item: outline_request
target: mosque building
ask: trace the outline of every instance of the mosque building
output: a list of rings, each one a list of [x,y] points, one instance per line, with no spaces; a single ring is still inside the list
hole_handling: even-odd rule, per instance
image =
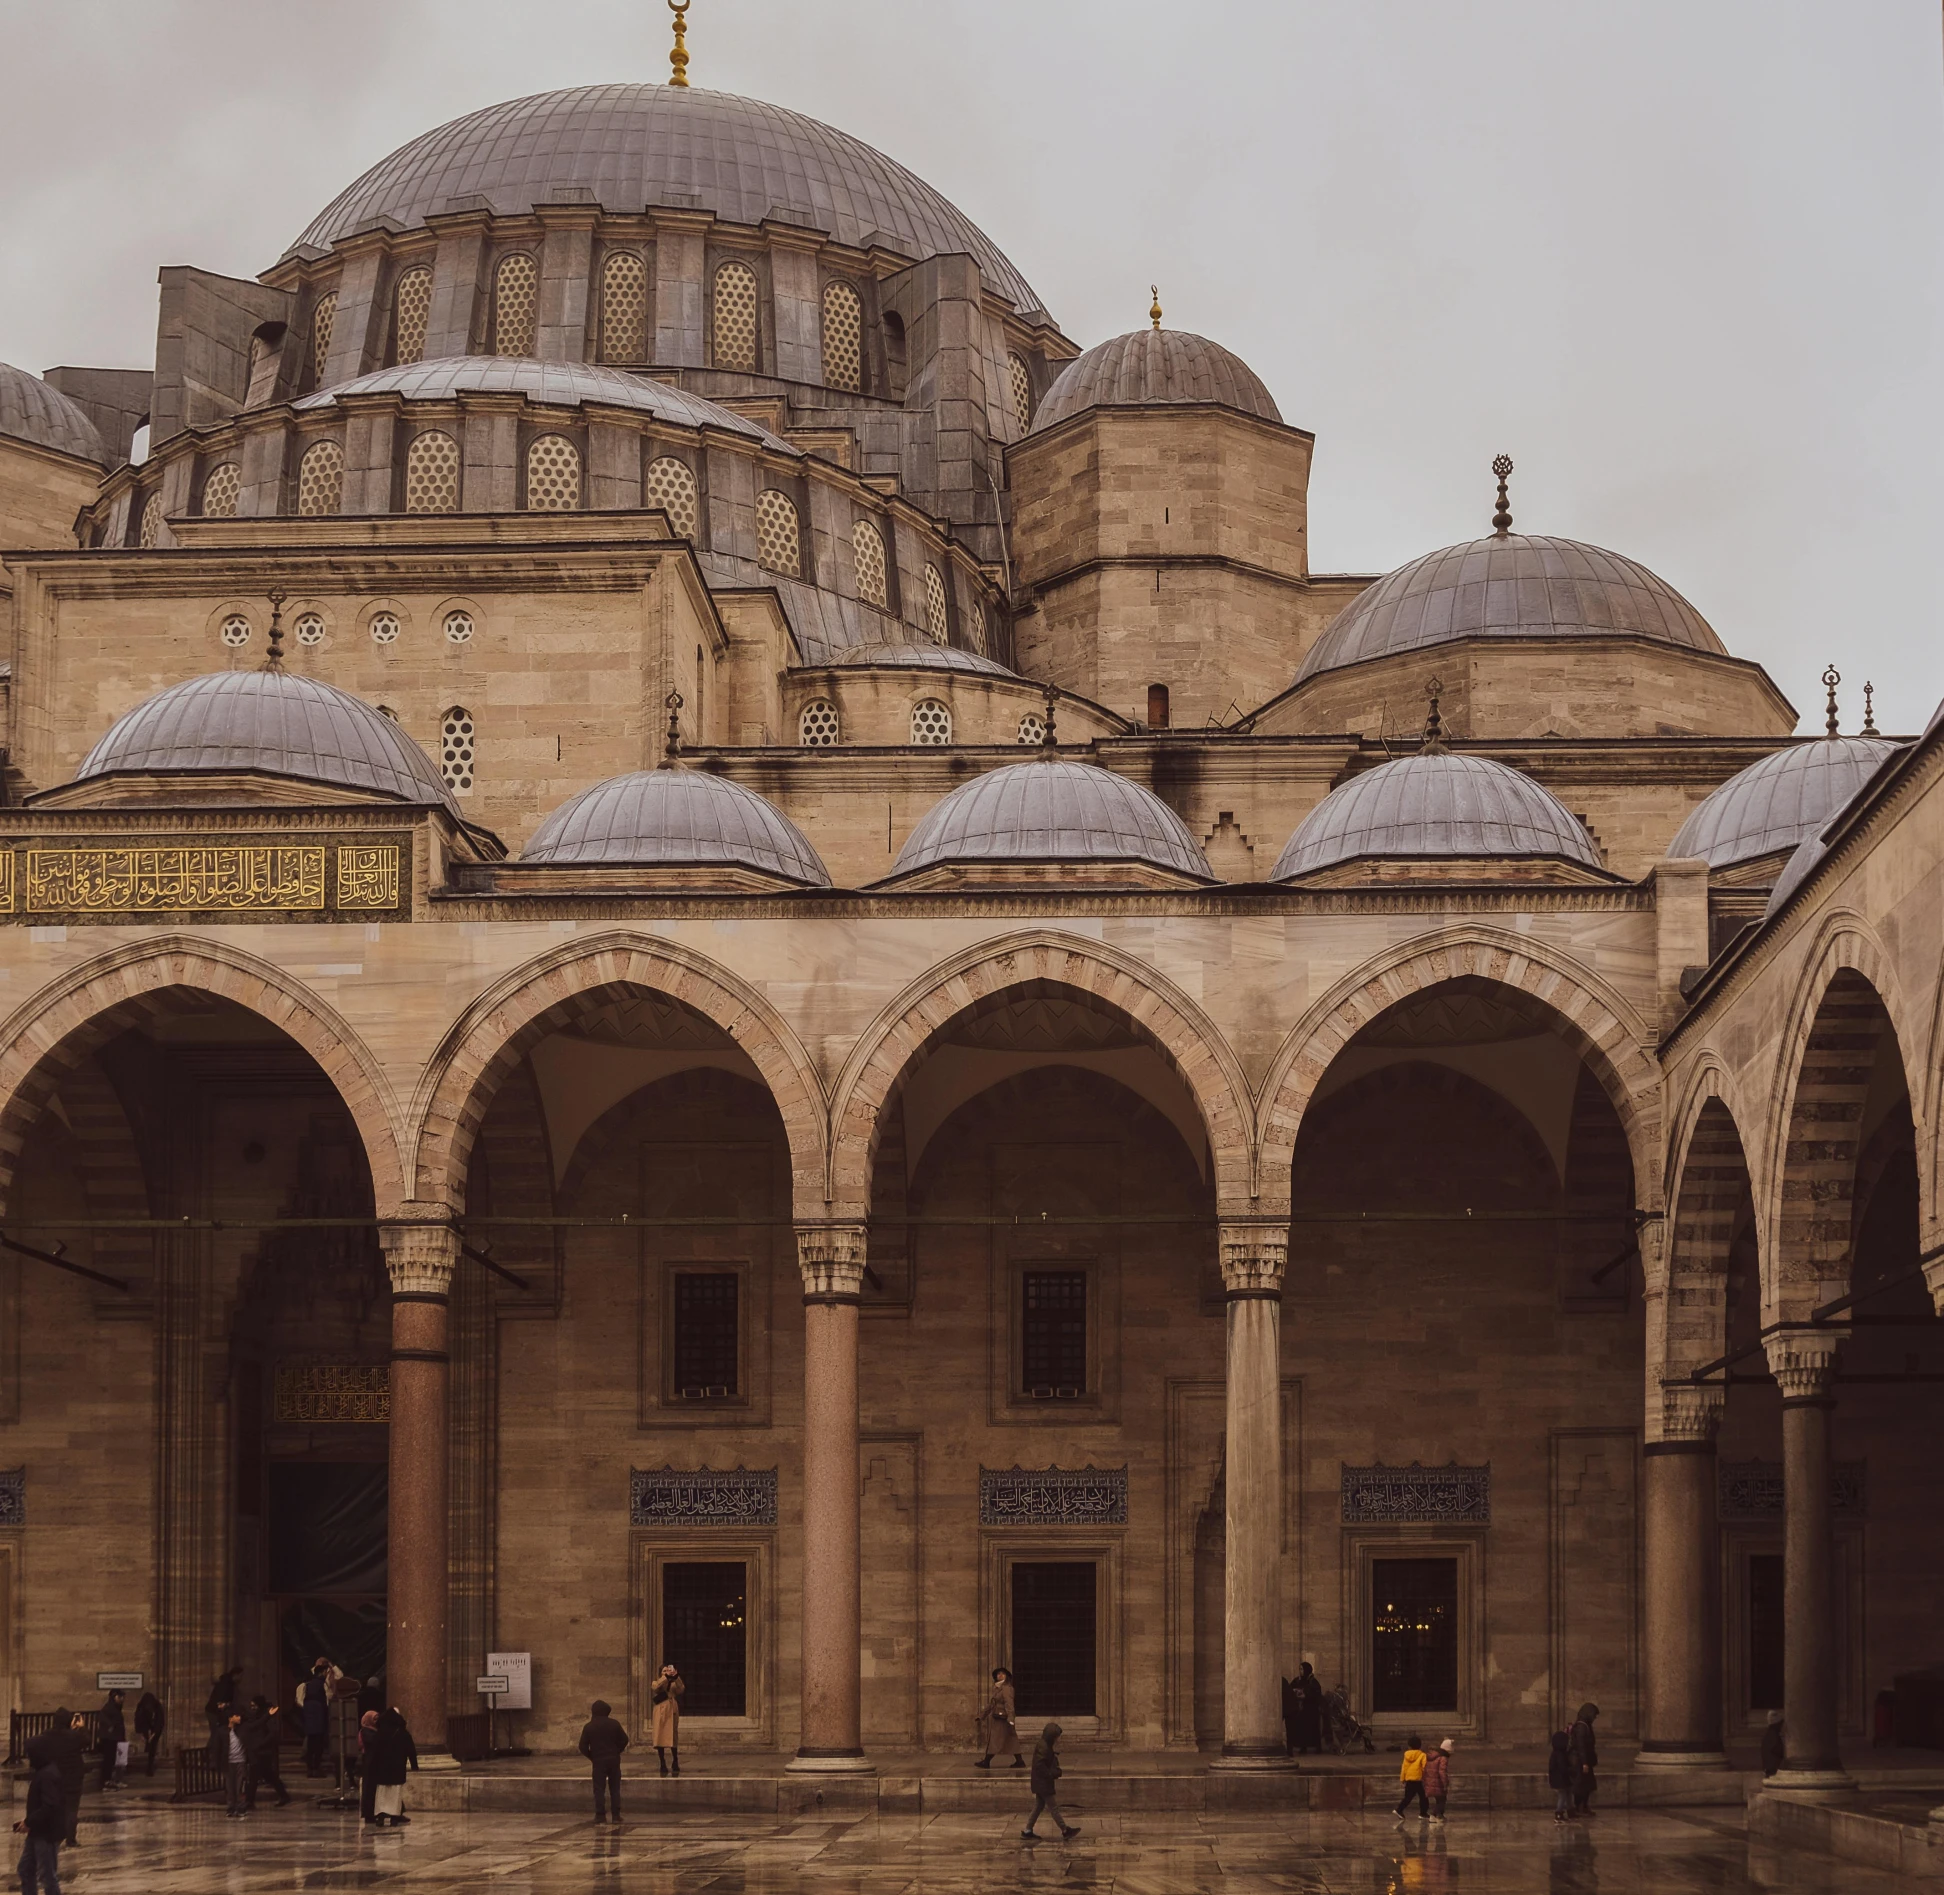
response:
[[[1624,554],[1514,525],[1509,461],[1452,507],[1482,530],[1380,577],[1313,571],[1305,516],[1313,440],[1234,353],[1148,315],[1082,350],[996,244],[930,186],[860,140],[782,107],[687,85],[597,84],[496,104],[419,136],[346,187],[254,281],[164,268],[153,369],[0,369],[0,605],[10,626],[0,824],[0,1683],[21,1711],[78,1699],[102,1668],[142,1672],[190,1743],[218,1671],[285,1692],[319,1650],[387,1681],[427,1751],[467,1748],[489,1654],[531,1654],[522,1743],[566,1746],[598,1694],[634,1729],[665,1659],[687,1675],[687,1745],[854,1773],[892,1752],[964,1750],[994,1666],[1078,1744],[1281,1765],[1281,1681],[1307,1659],[1389,1738],[1428,1722],[1466,1743],[1539,1744],[1587,1698],[1645,1765],[1713,1769],[1784,1706],[1795,1781],[1826,1782],[1896,1676],[1934,1663],[1942,1472],[1921,1418],[1940,1373],[1944,725],[1914,740],[1797,730],[1798,710],[1670,584]]]

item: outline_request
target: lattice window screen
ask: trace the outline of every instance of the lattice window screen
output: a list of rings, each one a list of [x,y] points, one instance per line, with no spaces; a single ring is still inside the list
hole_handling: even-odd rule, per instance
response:
[[[342,493],[343,449],[339,442],[327,439],[314,442],[305,452],[299,465],[298,514],[305,517],[334,516],[340,511]]]
[[[927,629],[932,638],[942,644],[949,641],[949,608],[947,591],[942,573],[936,565],[928,563],[925,568],[925,600]]]
[[[673,457],[663,456],[652,460],[647,471],[646,487],[647,505],[666,512],[672,530],[680,537],[693,539],[697,531],[699,516],[697,482],[687,463]]]
[[[319,298],[312,313],[311,330],[311,369],[313,383],[321,383],[324,377],[332,336],[338,294],[332,290]]]
[[[210,471],[205,479],[202,492],[202,514],[208,518],[235,518],[240,490],[241,472],[238,463],[222,463]]]
[[[457,792],[469,792],[474,786],[475,728],[471,713],[462,706],[452,706],[442,716],[440,763],[442,777],[447,786]]]
[[[226,617],[220,628],[221,641],[228,647],[237,648],[247,644],[251,636],[251,626],[247,617],[239,614]]]
[[[536,259],[528,253],[516,252],[503,257],[495,273],[494,329],[494,354],[501,356],[530,356],[534,354],[538,275]]]
[[[766,569],[793,577],[801,576],[800,524],[796,506],[789,496],[777,489],[763,489],[758,495],[756,507],[759,563]]]
[[[461,644],[471,641],[476,626],[470,612],[456,609],[447,613],[444,620],[444,632],[448,641],[454,644]]]
[[[528,449],[526,509],[533,511],[570,511],[579,508],[581,496],[581,460],[578,450],[570,440],[557,434],[537,438]]]
[[[1017,734],[1017,743],[1026,746],[1044,746],[1046,730],[1044,718],[1035,713],[1027,713],[1020,721]]]
[[[406,513],[440,513],[458,510],[460,461],[458,445],[451,436],[437,430],[421,433],[413,439],[407,454],[405,508]]]
[[[838,744],[840,737],[840,720],[835,706],[829,700],[819,699],[805,705],[799,719],[800,740],[802,747],[832,747]]]
[[[603,265],[600,321],[601,361],[611,363],[638,364],[648,359],[647,324],[647,267],[641,254],[631,251],[614,251],[607,256]]]
[[[911,712],[910,743],[919,746],[942,746],[950,744],[952,737],[952,720],[949,708],[937,699],[925,699],[916,704]]]
[[[1029,428],[1032,415],[1032,395],[1030,374],[1024,359],[1016,353],[1009,353],[1007,359],[1010,394],[1015,417],[1022,434]]]
[[[397,641],[400,634],[400,621],[396,614],[389,612],[379,612],[372,617],[369,627],[370,635],[374,643],[388,645]]]
[[[162,502],[159,492],[150,494],[145,501],[140,517],[138,537],[139,547],[144,550],[154,549],[157,545],[164,523]]]
[[[713,301],[714,334],[713,361],[715,367],[754,373],[758,369],[757,282],[755,272],[745,264],[733,261],[724,263],[715,271]]]
[[[831,282],[823,293],[822,340],[824,381],[828,386],[855,391],[862,389],[862,306],[856,290],[846,282]]]
[[[867,520],[860,519],[854,523],[851,534],[858,596],[863,603],[882,609],[888,609],[886,558],[884,542],[876,527]]]
[[[294,625],[295,640],[301,646],[315,646],[321,643],[325,637],[326,627],[324,619],[318,613],[304,613],[297,618]]]
[[[415,266],[405,271],[398,280],[394,294],[394,361],[398,364],[415,364],[423,358],[432,290],[432,272],[428,266]]]

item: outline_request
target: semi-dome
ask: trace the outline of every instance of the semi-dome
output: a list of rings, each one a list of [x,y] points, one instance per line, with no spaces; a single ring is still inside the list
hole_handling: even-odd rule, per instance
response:
[[[764,798],[728,778],[690,768],[671,767],[616,776],[585,790],[545,818],[520,854],[524,863],[545,865],[728,868],[757,871],[804,887],[830,887],[830,878],[814,848],[796,826]]]
[[[399,725],[375,707],[333,685],[281,670],[239,670],[198,676],[159,692],[120,718],[97,743],[76,772],[75,782],[121,775],[223,774],[253,772],[380,794],[409,804],[440,805],[457,815],[450,793],[426,753]]]
[[[1019,675],[992,658],[958,647],[913,642],[909,643],[859,644],[833,652],[820,662],[826,667],[906,669],[952,671],[1016,679]]]
[[[772,219],[825,231],[838,242],[861,249],[876,245],[916,261],[957,253],[974,256],[989,287],[1024,312],[1040,307],[1032,288],[992,241],[935,189],[864,142],[809,117],[757,100],[701,89],[636,82],[566,88],[486,107],[419,136],[378,163],[341,193],[306,229],[295,247],[328,246],[375,219],[390,219],[409,228],[442,211],[487,206],[500,216],[522,215],[550,203],[592,202],[610,213],[635,214],[646,208],[695,209],[744,226]]]
[[[1396,570],[1358,596],[1330,623],[1305,658],[1296,682],[1342,667],[1469,638],[1640,637],[1699,652],[1721,655],[1726,648],[1698,612],[1663,580],[1630,558],[1590,545],[1554,536],[1495,535],[1430,553]]]
[[[1603,865],[1583,824],[1541,784],[1506,765],[1481,757],[1428,752],[1405,757],[1368,771],[1333,790],[1301,822],[1282,851],[1269,879],[1288,880],[1361,859],[1551,858],[1598,871]]]
[[[23,441],[98,465],[107,466],[111,457],[95,425],[76,403],[46,382],[24,370],[0,362],[0,435]]]
[[[519,394],[534,403],[562,407],[590,404],[629,409],[684,428],[710,427],[742,435],[776,451],[796,455],[800,451],[755,422],[713,402],[663,383],[606,366],[518,357],[461,356],[388,367],[318,391],[294,404],[302,410],[330,406],[345,398],[394,394],[406,401],[439,401],[470,393]]]
[[[1214,879],[1199,843],[1173,810],[1145,787],[1098,766],[1044,757],[990,771],[950,792],[919,821],[896,858],[894,877],[942,866],[1069,862],[1136,863],[1205,881]]]
[[[1266,386],[1238,356],[1210,340],[1187,332],[1150,327],[1111,339],[1088,350],[1064,367],[1044,395],[1033,418],[1033,431],[1040,431],[1085,410],[1100,407],[1135,407],[1160,404],[1218,404],[1279,424],[1282,418]]]
[[[1723,783],[1692,811],[1667,849],[1671,857],[1704,859],[1717,870],[1784,850],[1793,850],[1818,832],[1863,786],[1899,745],[1878,736],[1836,736],[1796,745],[1760,759]]]

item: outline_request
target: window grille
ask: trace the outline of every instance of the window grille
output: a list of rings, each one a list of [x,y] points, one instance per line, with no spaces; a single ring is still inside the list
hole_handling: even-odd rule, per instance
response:
[[[1017,742],[1023,746],[1044,746],[1047,729],[1043,717],[1036,713],[1028,713],[1018,723]]]
[[[851,533],[858,598],[864,603],[882,609],[888,609],[886,554],[883,540],[873,523],[860,518],[854,524]]]
[[[748,265],[733,261],[721,264],[715,272],[713,301],[714,329],[713,365],[720,368],[754,373],[758,369],[757,277]]]
[[[533,511],[571,511],[579,508],[581,497],[581,458],[575,445],[564,436],[546,435],[535,440],[528,449],[526,509]]]
[[[1087,1277],[1085,1271],[1047,1270],[1022,1273],[1022,1387],[1024,1392],[1040,1399],[1073,1398],[1085,1393],[1087,1383]]]
[[[1030,374],[1023,358],[1017,352],[1008,354],[1007,361],[1010,394],[1014,413],[1020,431],[1024,433],[1030,426],[1033,405]]]
[[[676,1396],[689,1400],[734,1398],[739,1392],[739,1278],[732,1272],[679,1271],[674,1274],[671,1378]]]
[[[400,622],[395,613],[381,612],[374,615],[370,621],[370,634],[374,644],[387,645],[397,641],[400,633]]]
[[[475,730],[471,713],[461,705],[447,709],[442,718],[440,764],[442,777],[448,788],[460,793],[469,792],[474,787]]]
[[[421,264],[408,269],[399,277],[394,294],[394,362],[401,365],[417,363],[423,358],[432,292],[432,270]]]
[[[936,699],[925,699],[913,706],[910,725],[910,743],[916,746],[946,746],[952,742],[952,720],[949,708]]]
[[[677,1653],[687,1692],[681,1702],[684,1716],[744,1718],[749,1708],[749,1589],[747,1565],[740,1561],[693,1562],[672,1560],[661,1566],[662,1605],[659,1651],[673,1658]]]
[[[789,496],[779,490],[771,488],[759,491],[756,508],[759,563],[766,569],[793,577],[801,576],[800,524],[796,506]]]
[[[537,263],[531,254],[515,251],[500,260],[495,275],[494,324],[494,354],[501,356],[530,356],[534,355],[538,273]]]
[[[164,522],[162,502],[159,492],[151,492],[146,499],[140,515],[138,541],[141,550],[151,550],[157,546]]]
[[[240,466],[236,463],[222,463],[210,471],[205,479],[202,492],[202,514],[208,518],[233,518],[236,514],[241,478]]]
[[[248,618],[242,615],[231,615],[223,620],[220,630],[221,641],[228,647],[237,648],[247,645],[251,636],[251,626]]]
[[[312,378],[314,383],[321,383],[324,378],[331,343],[337,300],[337,291],[329,291],[319,298],[313,310],[311,326],[312,356]]]
[[[444,632],[448,641],[455,644],[462,644],[472,640],[475,627],[471,614],[462,610],[454,610],[446,614],[444,621]]]
[[[316,646],[322,642],[326,631],[325,621],[318,613],[308,612],[299,616],[294,623],[295,641],[302,646]]]
[[[460,459],[458,445],[450,435],[434,430],[416,435],[407,451],[405,512],[425,514],[451,512],[458,509]]]
[[[609,252],[603,265],[600,319],[601,361],[611,363],[637,364],[648,359],[647,328],[647,269],[642,255],[632,251]]]
[[[305,451],[299,466],[298,495],[298,514],[305,517],[335,516],[340,511],[342,494],[343,448],[337,440],[323,439],[315,442]]]
[[[826,286],[823,296],[822,328],[823,378],[827,386],[854,391],[862,389],[861,329],[863,308],[856,290],[847,282],[832,282]]]
[[[685,462],[669,455],[652,460],[648,467],[646,486],[648,505],[666,512],[672,532],[683,538],[694,539],[698,526],[698,490],[694,473]]]
[[[799,723],[801,746],[806,747],[834,747],[840,742],[840,720],[835,706],[829,700],[817,699],[806,705],[801,712]]]
[[[949,608],[947,590],[942,573],[936,565],[928,563],[925,568],[925,582],[926,627],[931,637],[941,644],[949,641]]]

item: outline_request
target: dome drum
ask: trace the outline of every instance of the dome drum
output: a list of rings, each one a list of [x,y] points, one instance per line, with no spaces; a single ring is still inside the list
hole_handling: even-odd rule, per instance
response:
[[[806,748],[877,747],[947,744],[956,747],[1040,745],[1044,732],[1044,688],[985,657],[953,647],[898,645],[856,647],[831,653],[823,664],[792,669],[783,683],[783,742],[797,740]],[[1123,734],[1127,725],[1100,707],[1063,694],[1057,709],[1058,731],[1070,743]],[[932,730],[919,707],[935,704],[944,707],[950,730]]]

